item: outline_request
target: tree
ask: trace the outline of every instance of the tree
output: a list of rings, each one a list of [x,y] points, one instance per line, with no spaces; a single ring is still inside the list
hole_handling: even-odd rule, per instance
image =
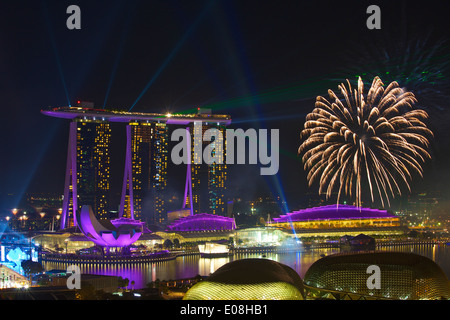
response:
[[[166,248],[171,248],[173,246],[173,242],[171,240],[167,239],[166,241],[165,239],[163,246]]]
[[[25,275],[27,275],[30,279],[31,281],[31,277],[35,274],[37,274],[43,272],[44,270],[41,264],[41,263],[30,260],[25,260],[21,262],[21,266],[24,271]]]
[[[419,237],[419,233],[415,230],[413,230],[409,232],[408,236],[412,238],[417,238]]]
[[[129,279],[127,278],[125,278],[125,279],[120,276],[119,278],[118,285],[119,288],[124,288],[128,287],[129,283]]]

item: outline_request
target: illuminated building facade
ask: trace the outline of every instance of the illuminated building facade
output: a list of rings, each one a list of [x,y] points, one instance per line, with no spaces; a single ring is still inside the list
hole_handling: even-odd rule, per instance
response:
[[[365,252],[363,253],[341,253],[325,257],[313,263],[306,273],[304,279],[305,292],[307,299],[363,300],[376,299],[427,300],[450,300],[450,282],[438,265],[430,259],[417,254],[402,252]],[[367,282],[371,274],[367,272],[369,266],[379,266],[380,277],[378,286],[368,286]]]
[[[55,250],[55,248],[63,249],[63,253],[67,249],[67,253],[77,253],[79,250],[87,252],[92,252],[93,241],[82,233],[72,233],[61,231],[55,232],[41,232],[34,237],[35,243],[46,249],[50,249],[49,251]],[[140,232],[140,236],[137,240],[133,239],[127,240],[128,236],[124,241],[130,244],[134,244],[136,247],[142,245],[152,250],[156,249],[155,245],[163,245],[163,239],[155,234],[153,233],[144,233]],[[119,222],[121,221],[125,222],[121,225],[127,225],[129,218],[122,218]],[[134,222],[128,224],[133,227],[139,226],[139,222]],[[102,238],[103,241],[103,238],[101,234],[96,239]],[[90,220],[94,222],[94,219]]]
[[[165,190],[167,186],[168,144],[168,129],[166,123],[146,122],[130,122],[127,128],[130,132],[129,143],[130,158],[127,163],[129,174],[124,177],[125,190],[128,191],[124,196],[123,208],[123,216],[130,218],[133,216],[138,219],[142,216],[144,208],[144,201],[148,199],[152,206],[148,209],[151,213],[150,220],[155,223],[164,223],[167,219],[167,211],[165,205]],[[132,193],[130,193],[130,183],[129,179],[132,179]],[[131,196],[133,200],[133,208],[129,205]],[[134,215],[130,214],[133,209]]]
[[[143,200],[148,194],[150,190],[150,172],[151,150],[152,128],[150,123],[144,123],[133,122],[129,123],[131,131],[131,158],[133,190],[134,212],[135,218],[140,219],[142,212]],[[129,204],[129,195],[127,195],[127,201],[125,203],[124,217],[131,218],[131,208]]]
[[[194,214],[203,212],[207,212],[212,214],[223,215],[227,214],[227,202],[225,196],[226,192],[227,166],[225,162],[226,157],[225,146],[225,127],[219,123],[201,122],[194,122],[191,126],[190,131],[193,137],[191,174],[193,211]],[[203,151],[208,144],[212,148],[211,157],[216,157],[220,161],[209,164],[205,163],[205,159],[203,159]],[[220,134],[211,137],[211,142],[206,139],[196,139],[196,137],[204,137],[204,133],[209,129],[216,129]],[[190,207],[190,199],[186,198],[186,205]]]
[[[157,232],[157,234],[163,238],[173,241],[176,239],[181,243],[186,242],[209,241],[228,240],[233,237],[236,227],[235,218],[227,217],[217,215],[204,213],[191,215],[189,210],[184,210],[189,215],[183,215],[169,224],[164,232]]]
[[[236,224],[234,218],[219,216],[211,214],[202,213],[200,214],[191,215],[184,217],[182,217],[176,220],[167,227],[167,231],[179,231],[183,232],[198,231],[211,231],[236,230]]]
[[[151,175],[152,198],[153,208],[152,207],[153,215],[153,221],[156,223],[163,223],[167,221],[166,195],[165,191],[167,187],[167,177],[168,155],[168,127],[166,123],[160,122],[155,122],[152,142]]]
[[[242,245],[250,247],[257,246],[280,246],[286,239],[290,238],[286,233],[276,228],[268,227],[256,227],[252,228],[236,229],[234,238],[235,246],[238,247]]]
[[[108,212],[110,184],[110,155],[109,151],[111,136],[111,130],[109,122],[88,120],[79,120],[77,127],[77,160],[78,202],[78,209],[83,205],[91,205],[100,219],[106,219]]]
[[[167,183],[168,143],[168,128],[169,124],[188,126],[193,123],[214,123],[218,126],[232,123],[229,115],[215,115],[202,113],[192,114],[162,114],[94,109],[92,104],[80,103],[75,107],[49,108],[41,111],[44,115],[72,120],[70,127],[65,185],[61,219],[61,229],[77,225],[75,212],[83,205],[91,205],[98,218],[106,217],[108,200],[110,171],[109,140],[111,136],[109,122],[127,123],[127,141],[124,179],[118,215],[133,218],[143,215],[146,193],[150,189],[152,207],[148,210],[154,215],[150,217],[151,222],[162,223],[167,221],[167,214],[165,194]],[[207,175],[206,179],[198,179],[192,184],[197,192],[196,203],[204,205],[214,214],[224,214],[226,206],[224,198],[226,174],[226,165],[212,165],[205,171]],[[206,196],[200,196],[200,180],[202,184],[202,189],[206,189]],[[201,170],[192,167],[192,172],[200,174]],[[224,128],[219,129],[224,133]],[[223,138],[218,140],[223,143]]]
[[[13,270],[2,264],[0,264],[0,289],[9,288],[17,288],[24,287],[29,285],[29,283],[28,279],[19,273]]]
[[[168,219],[168,223],[170,223],[177,219],[191,215],[190,209],[180,209],[182,210],[170,211],[167,213]]]
[[[109,150],[111,135],[110,123],[101,120],[87,119],[74,119],[70,125],[65,187],[65,191],[63,201],[63,214],[61,224],[61,228],[70,227],[76,225],[76,221],[74,212],[80,210],[82,205],[91,205],[100,219],[107,219],[110,193],[110,155]]]
[[[86,238],[98,245],[104,247],[126,247],[137,241],[143,232],[143,224],[140,220],[136,220],[122,217],[117,219],[105,221],[103,224],[99,223],[94,214],[90,206],[83,206],[81,210],[77,214],[77,219],[79,228]]]
[[[294,232],[299,236],[310,236],[320,234],[330,236],[340,236],[344,234],[353,235],[357,235],[363,232],[368,235],[396,235],[404,234],[406,229],[400,224],[400,218],[383,210],[367,208],[361,208],[349,205],[328,205],[326,206],[311,208],[292,212],[273,219],[271,226],[280,228],[288,232]]]

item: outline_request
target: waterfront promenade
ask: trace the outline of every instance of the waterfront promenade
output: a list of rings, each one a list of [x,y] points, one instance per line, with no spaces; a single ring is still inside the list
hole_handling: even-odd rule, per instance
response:
[[[165,250],[156,252],[122,255],[115,254],[105,255],[73,254],[46,252],[41,253],[39,257],[40,261],[47,262],[86,263],[93,264],[97,263],[101,264],[128,263],[140,263],[166,261],[175,259],[181,256],[196,255],[200,255],[199,250]],[[230,249],[230,254],[262,253],[277,253],[304,252],[309,250],[322,249],[339,249],[339,242],[306,242],[301,244],[293,246],[264,246],[242,247],[235,247]],[[376,250],[386,247],[413,246],[418,245],[447,245],[449,240],[402,240],[400,241],[377,241],[376,246]]]

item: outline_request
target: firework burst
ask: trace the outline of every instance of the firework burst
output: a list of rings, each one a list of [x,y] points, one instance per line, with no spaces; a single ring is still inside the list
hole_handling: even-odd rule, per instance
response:
[[[317,180],[319,184],[319,193],[326,193],[328,199],[334,191],[338,194],[338,203],[342,193],[356,199],[356,206],[361,206],[363,188],[368,188],[372,202],[378,196],[383,206],[390,203],[390,197],[402,194],[400,185],[405,184],[409,191],[413,173],[423,174],[422,166],[429,157],[429,137],[434,136],[423,121],[429,116],[424,110],[414,109],[414,105],[417,101],[413,93],[403,90],[396,82],[392,82],[385,88],[380,78],[375,77],[369,90],[365,95],[363,81],[359,77],[357,88],[353,89],[350,83],[338,85],[341,98],[331,90],[328,90],[329,98],[317,97],[314,110],[307,115],[301,137],[304,141],[299,148],[307,175],[309,187]]]

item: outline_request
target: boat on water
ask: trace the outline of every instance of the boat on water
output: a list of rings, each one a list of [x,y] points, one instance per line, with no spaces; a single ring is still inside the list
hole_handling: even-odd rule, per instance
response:
[[[198,246],[201,257],[206,258],[211,258],[226,257],[230,255],[231,255],[231,253],[227,245],[210,242],[208,242],[204,244],[199,244]]]

